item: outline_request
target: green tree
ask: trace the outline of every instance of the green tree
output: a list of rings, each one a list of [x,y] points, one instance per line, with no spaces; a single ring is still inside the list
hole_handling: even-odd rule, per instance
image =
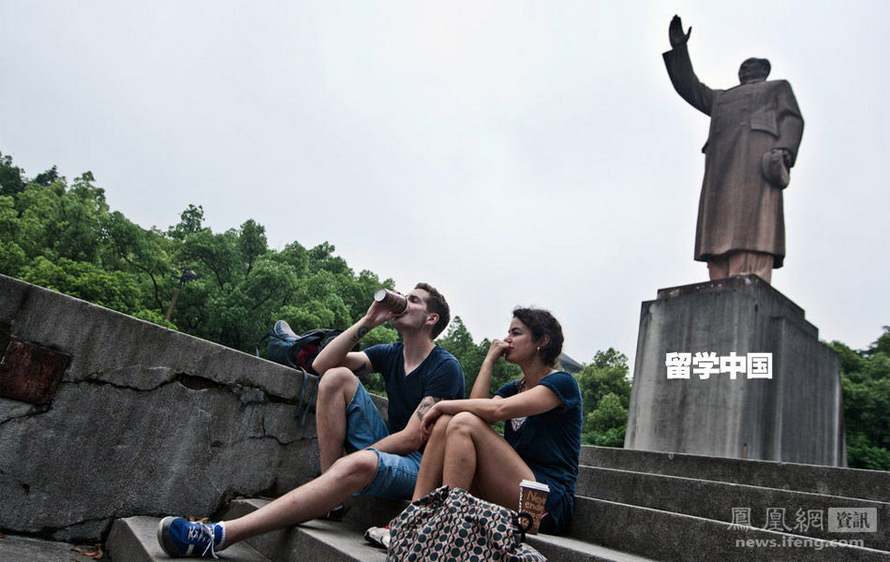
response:
[[[17,276],[22,268],[27,262],[27,257],[18,242],[19,222],[18,214],[15,207],[15,199],[11,196],[0,195],[0,272],[4,272],[8,275]]]
[[[43,256],[37,256],[33,262],[23,267],[21,273],[21,278],[26,281],[80,298],[103,306],[131,314],[142,309],[140,305],[138,285],[136,279],[128,273],[119,271],[109,272],[90,263],[78,262],[65,258],[51,260]]]
[[[245,268],[245,273],[249,275],[254,264],[258,258],[267,252],[268,248],[265,233],[265,228],[251,219],[242,224],[239,234],[239,248]]]
[[[490,346],[490,340],[484,339],[478,343],[474,343],[472,336],[459,316],[456,316],[450,323],[445,335],[438,340],[439,345],[453,354],[461,364],[465,374],[466,386],[466,391],[468,395],[474,385],[483,361],[486,356]],[[520,369],[515,365],[508,363],[502,359],[498,359],[493,368],[490,392],[492,394],[505,383],[518,379],[522,376]]]
[[[51,168],[37,175],[32,181],[34,183],[43,186],[49,186],[56,182],[61,180],[63,181],[66,179],[58,174],[57,166],[53,165]],[[87,172],[91,177],[91,173]]]
[[[24,173],[22,169],[14,166],[11,155],[4,155],[0,151],[0,196],[13,196],[24,190],[25,186]]]
[[[248,352],[277,319],[287,319],[298,333],[317,328],[346,328],[366,312],[373,292],[381,286],[393,288],[392,279],[381,279],[370,270],[355,274],[327,241],[308,250],[295,241],[279,251],[269,248],[263,225],[248,219],[239,228],[217,233],[206,227],[203,206],[191,204],[180,214],[179,223],[164,230],[144,229],[108,207],[103,189],[96,186],[93,174],[87,171],[69,184],[54,165],[30,181],[10,157],[0,154],[0,271],[148,320]],[[389,327],[380,327],[365,338],[365,345],[397,341],[397,334]],[[180,275],[189,269],[198,277],[186,283]],[[173,322],[163,319],[169,307]]]
[[[168,235],[172,238],[179,240],[183,240],[186,236],[197,233],[203,230],[204,212],[203,207],[189,204],[185,210],[180,215],[180,222],[168,230]]]
[[[131,222],[121,212],[113,212],[106,215],[103,221],[103,234],[109,251],[102,257],[106,266],[134,273],[143,273],[150,286],[147,290],[154,307],[159,313],[168,301],[174,284],[175,271],[171,260],[172,243],[161,233],[155,230],[146,230]]]
[[[850,467],[880,470],[890,470],[890,398],[890,326],[884,326],[882,335],[866,350],[857,351],[840,342],[831,342],[831,346],[840,356],[848,463]]]
[[[582,434],[582,441],[589,444],[614,447],[623,447],[628,411],[623,398],[613,393],[609,392],[602,397],[594,409],[585,416],[584,430]]]
[[[631,388],[628,372],[628,361],[626,356],[613,348],[602,351],[597,351],[592,362],[584,367],[577,377],[582,396],[585,415],[582,437],[584,443],[607,446],[623,446]]]

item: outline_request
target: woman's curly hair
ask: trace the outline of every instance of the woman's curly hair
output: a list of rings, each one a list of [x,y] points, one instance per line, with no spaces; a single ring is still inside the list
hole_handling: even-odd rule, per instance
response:
[[[539,352],[544,363],[548,365],[555,365],[561,353],[564,338],[561,326],[554,316],[547,310],[532,308],[516,307],[512,315],[528,327],[536,341],[540,341],[545,336],[549,336],[549,341],[541,345]]]

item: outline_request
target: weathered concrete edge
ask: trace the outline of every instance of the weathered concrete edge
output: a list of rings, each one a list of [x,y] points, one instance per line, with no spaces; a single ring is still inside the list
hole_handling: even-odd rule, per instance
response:
[[[570,536],[628,552],[657,559],[676,560],[718,560],[761,561],[786,560],[788,552],[806,552],[808,560],[833,561],[840,559],[847,561],[883,560],[890,561],[890,552],[863,547],[840,545],[830,548],[831,541],[751,527],[732,529],[727,523],[705,518],[593,498],[576,496],[577,507]],[[820,545],[815,549],[793,551],[783,548],[744,548],[737,545],[736,540],[749,539],[775,540],[779,545],[785,540],[805,540]]]
[[[580,464],[671,476],[693,476],[698,479],[719,481],[861,499],[890,502],[890,472],[871,470],[783,462],[715,457],[661,451],[635,450],[614,447],[582,446]]]
[[[577,487],[579,495],[700,517],[731,523],[735,508],[749,508],[752,527],[767,528],[766,509],[780,508],[786,511],[784,518],[790,532],[803,536],[832,540],[839,537],[827,529],[809,528],[794,528],[797,510],[817,510],[825,514],[828,508],[876,508],[878,522],[876,532],[855,536],[862,539],[867,547],[890,551],[890,534],[885,524],[890,523],[890,503],[819,494],[679,476],[635,472],[611,468],[582,466]]]
[[[66,380],[94,380],[119,385],[135,370],[146,370],[145,364],[129,364],[110,369],[97,369],[88,361],[81,361],[70,344],[74,340],[64,332],[78,332],[86,327],[70,318],[83,319],[97,318],[114,326],[125,322],[127,329],[118,331],[120,336],[131,335],[134,327],[150,341],[158,341],[158,346],[170,349],[200,349],[204,352],[191,357],[167,357],[178,360],[155,369],[153,380],[136,383],[138,389],[149,390],[174,380],[182,374],[206,378],[225,385],[238,385],[258,388],[270,395],[288,401],[297,401],[303,395],[311,394],[312,386],[317,384],[317,376],[306,375],[307,389],[303,390],[301,373],[295,370],[213,342],[170,329],[55,291],[0,274],[0,324],[9,324],[13,336],[70,354],[74,358],[66,376]],[[36,319],[54,307],[74,308],[65,315]],[[164,362],[159,360],[148,364],[158,365]]]

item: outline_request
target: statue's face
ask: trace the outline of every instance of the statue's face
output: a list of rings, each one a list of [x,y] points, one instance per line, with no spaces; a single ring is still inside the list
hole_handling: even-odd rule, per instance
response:
[[[763,81],[768,77],[771,68],[768,59],[750,58],[742,63],[739,69],[739,79],[741,84]]]

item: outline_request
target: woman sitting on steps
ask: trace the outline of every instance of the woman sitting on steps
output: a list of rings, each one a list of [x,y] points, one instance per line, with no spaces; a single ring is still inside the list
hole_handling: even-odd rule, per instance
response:
[[[466,489],[478,497],[514,510],[518,510],[519,490],[521,480],[534,480],[548,485],[550,490],[541,527],[541,532],[556,533],[565,528],[573,513],[575,487],[578,471],[582,422],[582,401],[578,384],[570,374],[555,367],[562,348],[563,336],[560,324],[548,311],[528,308],[516,308],[505,340],[493,341],[472,389],[470,399],[439,401],[424,415],[422,430],[429,435],[413,496],[415,501],[442,485]],[[504,385],[490,398],[492,368],[500,356],[520,367],[524,377]],[[497,434],[488,424],[506,420],[504,438]]]

